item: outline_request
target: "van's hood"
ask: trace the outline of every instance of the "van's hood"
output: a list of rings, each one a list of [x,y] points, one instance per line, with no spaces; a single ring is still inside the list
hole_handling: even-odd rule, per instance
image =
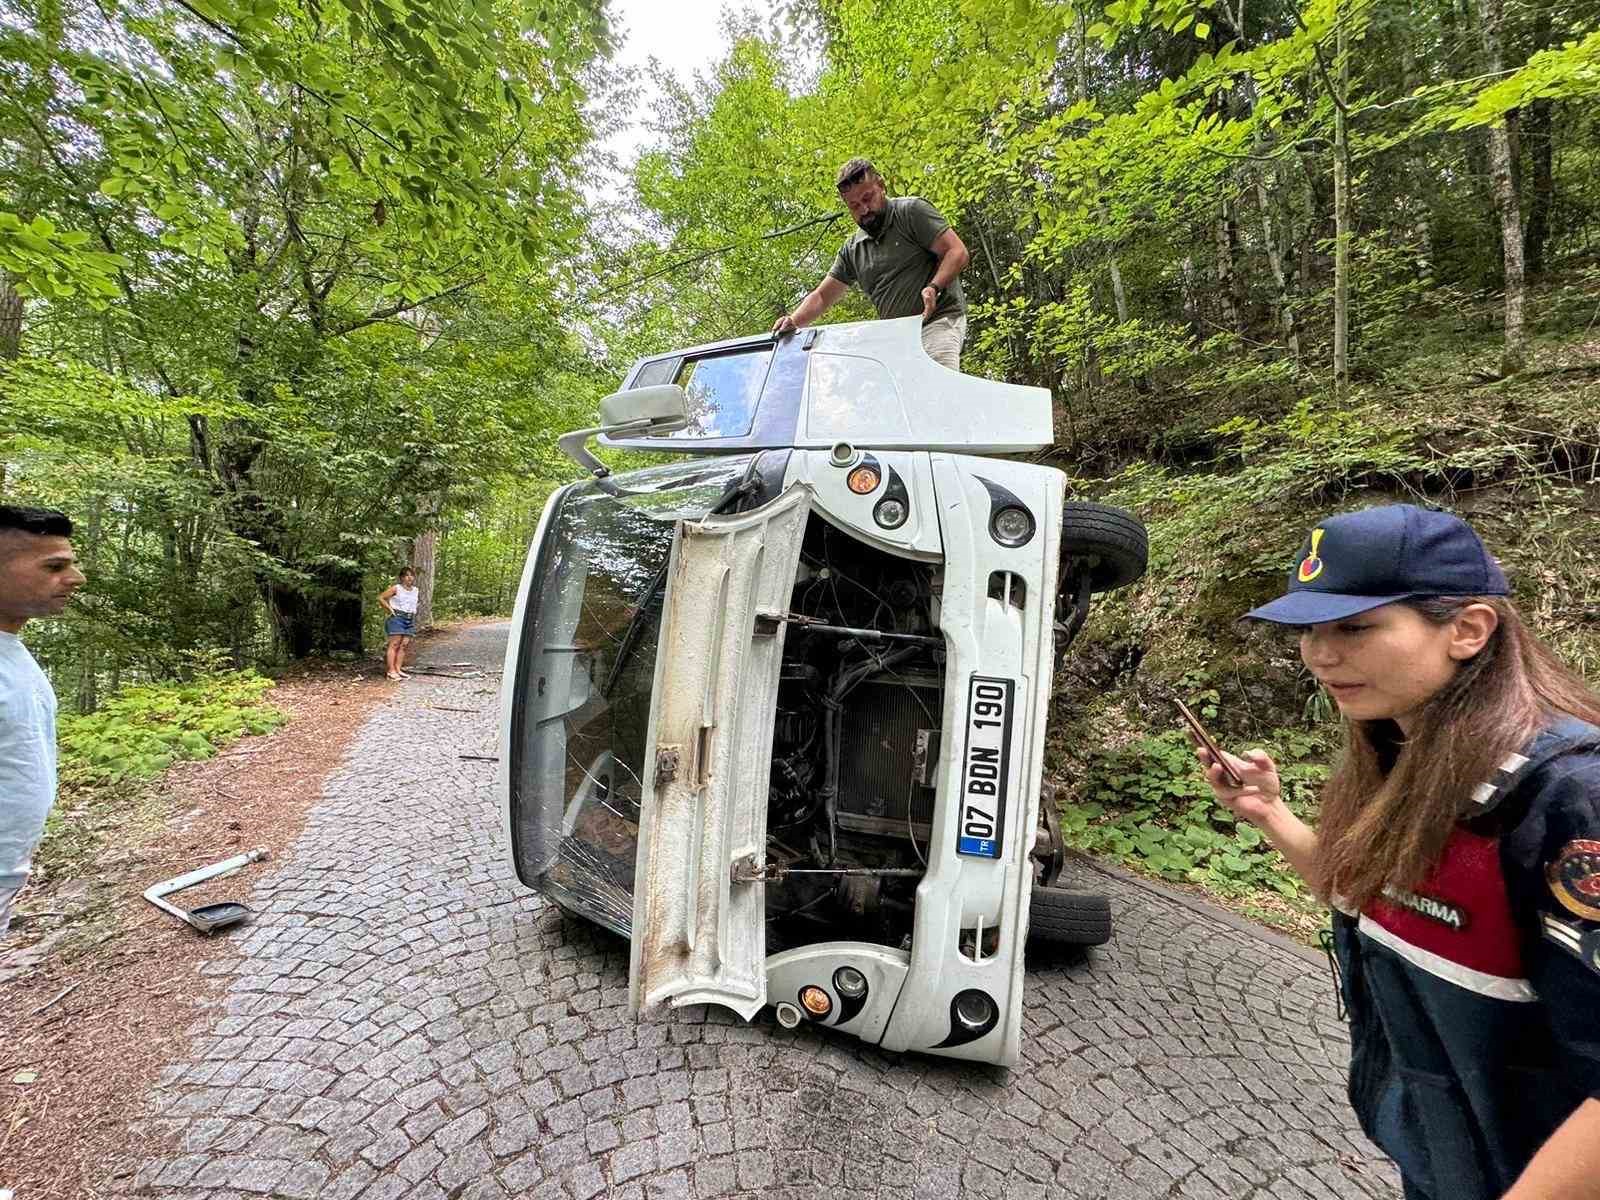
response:
[[[758,614],[788,611],[812,495],[809,486],[796,485],[756,512],[678,524],[672,546],[649,722],[635,877],[629,999],[634,1010],[660,1003],[719,1003],[751,1018],[766,1002],[764,882],[733,882],[733,864],[747,857],[764,860],[771,749],[785,626],[781,621],[757,623]]]

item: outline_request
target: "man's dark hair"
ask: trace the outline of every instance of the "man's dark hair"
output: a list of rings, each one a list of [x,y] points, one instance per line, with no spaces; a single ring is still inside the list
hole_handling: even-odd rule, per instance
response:
[[[57,510],[7,505],[0,505],[0,533],[18,531],[40,536],[71,537],[73,530],[73,523],[65,514]]]
[[[836,181],[836,188],[841,192],[869,177],[881,177],[871,161],[863,157],[855,157],[846,162],[839,170]]]

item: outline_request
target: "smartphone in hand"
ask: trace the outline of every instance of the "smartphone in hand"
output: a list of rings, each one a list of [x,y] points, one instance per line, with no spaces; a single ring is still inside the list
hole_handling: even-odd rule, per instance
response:
[[[1233,769],[1215,741],[1196,716],[1182,700],[1174,697],[1173,701],[1183,721],[1203,748],[1209,752],[1213,761],[1222,768],[1226,780],[1232,787],[1244,787],[1244,782]]]

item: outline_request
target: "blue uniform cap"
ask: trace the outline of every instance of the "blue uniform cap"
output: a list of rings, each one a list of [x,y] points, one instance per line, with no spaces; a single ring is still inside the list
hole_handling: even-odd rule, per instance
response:
[[[1399,600],[1415,597],[1509,595],[1505,574],[1469,525],[1451,514],[1404,504],[1378,507],[1330,517],[1311,531],[1290,573],[1288,594],[1248,612],[1245,617],[1293,625],[1307,625],[1339,620]]]

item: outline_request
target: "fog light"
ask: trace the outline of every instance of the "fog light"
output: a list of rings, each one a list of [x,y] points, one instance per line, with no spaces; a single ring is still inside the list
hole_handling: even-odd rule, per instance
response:
[[[889,529],[895,529],[904,524],[908,515],[908,506],[904,501],[896,498],[885,498],[874,508],[874,518],[880,526]]]
[[[1032,515],[1024,508],[1012,504],[997,510],[991,520],[991,533],[994,539],[1001,544],[1010,547],[1021,546],[1031,539],[1034,531],[1034,521]]]
[[[850,491],[859,495],[866,495],[876,490],[881,481],[881,476],[875,467],[868,465],[863,465],[852,471],[847,478],[847,485]]]
[[[838,969],[833,976],[834,987],[842,997],[848,1000],[855,1000],[864,996],[867,990],[867,979],[861,971],[851,966],[845,966]]]
[[[985,993],[973,989],[961,993],[956,997],[953,1009],[957,1022],[968,1032],[981,1031],[993,1023],[996,1013],[993,1000]]]
[[[826,1017],[832,1009],[832,1000],[824,989],[815,985],[808,985],[800,990],[799,999],[803,1008],[812,1016],[816,1018]]]

